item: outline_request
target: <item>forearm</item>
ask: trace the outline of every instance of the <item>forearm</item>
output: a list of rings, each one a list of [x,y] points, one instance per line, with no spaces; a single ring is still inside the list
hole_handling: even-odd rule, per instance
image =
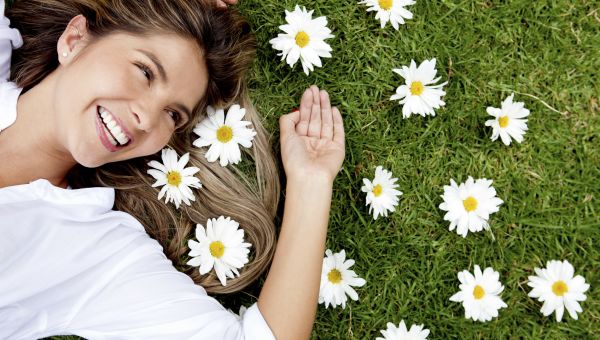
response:
[[[274,258],[268,275],[258,300],[258,305],[265,319],[278,339],[309,339],[315,317],[319,291],[323,257],[331,202],[332,188],[332,181],[326,178],[314,177],[305,181],[290,179],[287,184],[284,212],[281,230]]]

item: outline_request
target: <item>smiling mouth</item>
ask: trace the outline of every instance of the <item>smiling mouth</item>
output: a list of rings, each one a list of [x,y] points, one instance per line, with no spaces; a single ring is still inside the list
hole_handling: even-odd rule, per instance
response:
[[[130,144],[131,140],[125,133],[117,121],[109,111],[99,105],[97,108],[97,113],[104,129],[104,131],[110,143],[115,147],[121,148],[126,146]]]

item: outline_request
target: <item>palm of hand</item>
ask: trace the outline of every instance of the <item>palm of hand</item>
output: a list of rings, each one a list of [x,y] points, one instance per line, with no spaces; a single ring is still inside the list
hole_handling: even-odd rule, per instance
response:
[[[325,176],[331,180],[335,178],[342,164],[345,152],[343,123],[340,112],[335,108],[331,108],[329,97],[326,91],[320,91],[314,86],[305,91],[301,101],[300,110],[280,117],[281,135],[281,151],[284,167],[288,177],[295,177],[310,178],[314,176]]]

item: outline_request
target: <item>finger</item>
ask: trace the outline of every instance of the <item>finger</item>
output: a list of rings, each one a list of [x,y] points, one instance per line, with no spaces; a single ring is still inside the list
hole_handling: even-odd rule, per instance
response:
[[[313,99],[313,91],[309,88],[307,88],[302,96],[300,104],[300,120],[296,128],[298,135],[305,136],[307,135],[310,120],[310,116]]]
[[[313,100],[311,110],[310,119],[307,136],[312,137],[320,138],[321,128],[321,110],[320,95],[319,90],[317,86],[313,85],[311,88],[313,95]]]
[[[321,138],[329,140],[333,139],[333,120],[329,94],[324,90],[320,90],[321,112]]]
[[[227,7],[227,5],[232,5],[237,4],[237,0],[217,0],[217,5],[220,7]]]
[[[300,119],[300,111],[295,111],[288,114],[282,115],[279,120],[280,128],[280,137],[283,138],[288,135],[296,133],[296,127]]]
[[[345,141],[345,133],[344,129],[343,120],[340,112],[337,107],[333,107],[332,111],[333,113],[333,124],[334,130],[333,141],[342,145],[344,145]]]

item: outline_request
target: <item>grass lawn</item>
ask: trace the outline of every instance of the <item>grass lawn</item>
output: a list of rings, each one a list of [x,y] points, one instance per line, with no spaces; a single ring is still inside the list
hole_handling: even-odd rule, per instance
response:
[[[240,8],[251,21],[259,41],[258,56],[249,81],[253,97],[270,131],[278,137],[277,117],[297,106],[304,88],[314,83],[329,91],[333,101],[343,112],[347,134],[347,154],[342,174],[336,179],[327,247],[338,253],[343,248],[356,262],[353,268],[368,283],[357,291],[361,300],[348,302],[346,309],[319,306],[313,339],[374,339],[388,322],[425,325],[431,331],[430,339],[570,338],[595,338],[600,334],[600,102],[600,52],[600,6],[588,0],[500,1],[419,1],[409,9],[415,16],[396,32],[389,24],[382,30],[374,16],[355,0],[328,1],[241,0]],[[323,67],[306,77],[298,63],[293,70],[278,58],[268,41],[279,33],[278,26],[284,24],[284,9],[292,10],[296,3],[327,17],[335,38],[327,40],[333,47],[333,58],[323,60]],[[450,231],[439,207],[444,186],[452,179],[463,182],[468,177],[493,179],[499,197],[505,202],[490,219],[491,230],[462,237]],[[528,297],[527,276],[551,259],[568,260],[591,286],[577,322],[566,315],[561,324],[539,312],[542,304]],[[391,69],[436,57],[438,70],[447,85],[446,106],[435,117],[402,119],[401,106],[388,100],[403,80]],[[498,270],[505,289],[501,296],[508,305],[492,322],[482,323],[465,319],[462,305],[448,300],[458,289],[457,272],[473,268],[474,264]],[[497,107],[511,92],[531,110],[525,142],[508,146],[490,140],[491,128],[484,126],[487,105]],[[387,218],[371,219],[360,189],[363,177],[372,178],[377,164],[392,171],[404,193],[396,211]],[[241,302],[249,304],[259,292],[259,284],[246,292],[218,298],[236,311]]]

